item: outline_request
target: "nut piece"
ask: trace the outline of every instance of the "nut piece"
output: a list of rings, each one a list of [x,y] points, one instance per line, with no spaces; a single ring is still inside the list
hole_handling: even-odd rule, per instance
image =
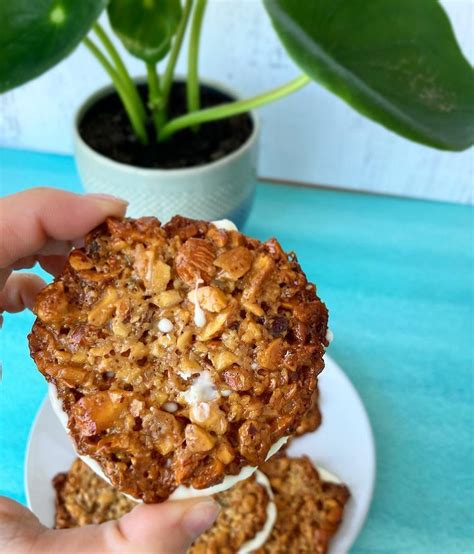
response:
[[[224,330],[228,314],[227,312],[220,313],[205,326],[198,337],[202,341],[206,341],[220,334]]]
[[[220,350],[216,352],[209,352],[209,357],[210,357],[214,367],[216,370],[220,371],[227,368],[229,366],[238,362],[238,357],[230,351],[223,349],[225,350]]]
[[[216,287],[210,286],[205,286],[197,289],[197,297],[200,307],[210,312],[219,312],[227,306],[228,301],[224,292]],[[194,290],[188,293],[188,298],[190,302],[195,303]]]
[[[93,269],[93,262],[87,257],[85,253],[78,249],[72,251],[69,256],[68,261],[72,268],[77,271],[88,270]]]
[[[271,430],[269,425],[250,420],[248,420],[240,426],[238,433],[239,449],[240,453],[244,457],[253,465],[259,465],[264,462],[266,456],[271,445]]]
[[[164,291],[171,277],[171,267],[158,258],[155,250],[145,250],[144,244],[137,244],[135,251],[135,259],[134,268],[138,275],[143,281],[147,290],[156,293]]]
[[[35,304],[34,312],[38,317],[41,320],[46,323],[52,323],[56,321],[61,320],[68,311],[68,302],[64,290],[64,286],[62,282],[54,282],[38,294]]]
[[[147,438],[154,447],[164,456],[181,445],[184,439],[181,422],[170,413],[160,410],[152,409],[153,411],[143,417],[142,424],[143,428],[146,432]]]
[[[186,446],[193,452],[205,452],[210,450],[214,447],[215,439],[206,431],[197,425],[193,424],[188,424],[185,429],[185,434]]]
[[[115,303],[118,298],[117,289],[110,287],[105,290],[105,291],[102,297],[92,308],[88,315],[88,323],[95,326],[102,326],[110,319],[115,309]]]
[[[226,442],[223,442],[218,445],[216,452],[217,459],[221,461],[224,465],[228,465],[234,460],[235,456],[235,451],[230,444]]]
[[[215,253],[213,244],[207,240],[203,239],[189,238],[179,250],[176,257],[176,270],[179,277],[189,285],[193,286],[200,278],[204,283],[209,284],[217,271],[213,263],[215,259]]]
[[[224,270],[226,276],[233,280],[237,280],[248,272],[252,264],[253,257],[251,251],[241,245],[223,253],[215,260],[214,265]]]
[[[167,290],[158,294],[156,298],[156,302],[160,308],[167,308],[175,306],[181,302],[181,296],[178,290]]]
[[[92,436],[97,434],[112,426],[126,408],[128,403],[127,398],[123,392],[118,392],[104,391],[91,396],[81,398],[72,408],[71,413],[72,419],[80,430],[83,436]]]
[[[248,390],[252,388],[253,382],[252,374],[249,370],[244,368],[235,367],[230,369],[225,370],[223,374],[224,379],[227,384],[232,390],[239,391],[244,391]]]

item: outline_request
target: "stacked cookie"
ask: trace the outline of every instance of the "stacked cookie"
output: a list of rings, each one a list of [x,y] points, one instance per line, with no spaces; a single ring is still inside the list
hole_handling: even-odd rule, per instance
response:
[[[74,442],[78,455],[102,480],[135,501],[154,502],[199,495],[220,494],[248,479],[292,437],[316,427],[321,419],[317,406],[317,377],[324,367],[323,357],[328,341],[328,311],[301,269],[294,254],[286,254],[275,239],[262,242],[239,233],[230,222],[207,223],[177,216],[164,226],[156,218],[110,219],[86,237],[84,247],[73,251],[62,274],[39,295],[35,309],[37,318],[29,338],[32,357],[50,384],[50,397],[57,413]]]
[[[318,471],[306,457],[290,458],[285,455],[278,455],[265,463],[253,476],[214,496],[222,509],[215,524],[195,542],[187,554],[237,553],[280,554],[291,552],[327,553],[330,540],[337,531],[342,519],[344,507],[349,497],[348,488],[324,470]],[[137,504],[100,479],[86,464],[77,459],[67,473],[60,474],[53,480],[56,491],[56,528],[69,528],[116,519],[132,510]]]

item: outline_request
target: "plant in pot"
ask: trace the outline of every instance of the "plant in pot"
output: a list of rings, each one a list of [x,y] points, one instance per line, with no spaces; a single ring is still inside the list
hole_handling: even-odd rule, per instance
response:
[[[300,89],[312,80],[326,87],[363,114],[406,138],[440,149],[464,150],[474,142],[474,102],[473,69],[461,53],[448,19],[437,0],[323,0],[263,0],[264,6],[285,49],[304,74],[270,91],[242,100],[222,85],[199,80],[198,65],[201,30],[207,0],[43,0],[35,2],[18,0],[0,3],[2,30],[0,41],[0,91],[8,90],[38,76],[64,58],[82,41],[110,76],[112,85],[93,94],[78,111],[75,124],[76,162],[86,190],[114,193],[130,200],[130,215],[153,213],[165,220],[176,213],[208,219],[230,218],[242,225],[248,213],[255,189],[257,142],[260,127],[254,109]],[[109,36],[97,20],[105,8],[112,28],[129,53],[143,61],[146,77],[133,80]],[[189,35],[186,78],[175,80],[175,67],[187,31]]]

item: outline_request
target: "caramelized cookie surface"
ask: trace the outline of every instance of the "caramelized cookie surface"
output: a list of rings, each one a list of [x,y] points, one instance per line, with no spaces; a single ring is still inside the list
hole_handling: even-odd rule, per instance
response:
[[[55,387],[69,421],[68,426],[79,453],[94,458],[115,487],[147,502],[163,501],[180,485],[201,489],[221,482],[226,475],[236,475],[243,466],[263,464],[270,447],[281,438],[295,432],[312,403],[318,373],[322,370],[327,327],[327,310],[293,256],[285,254],[275,238],[263,243],[237,232],[220,229],[210,223],[176,217],[163,227],[156,218],[110,219],[87,237],[84,248],[73,250],[63,273],[39,294],[35,310],[38,317],[29,338],[31,353],[40,371]]]

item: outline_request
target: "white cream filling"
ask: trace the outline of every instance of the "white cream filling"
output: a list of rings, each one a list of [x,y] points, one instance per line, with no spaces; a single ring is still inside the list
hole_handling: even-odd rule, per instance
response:
[[[316,468],[318,472],[320,477],[323,481],[338,484],[342,484],[342,482],[340,478],[335,475],[324,468],[316,464]]]
[[[211,373],[207,370],[205,370],[200,372],[198,376],[187,390],[180,393],[181,398],[189,405],[196,405],[202,402],[208,402],[217,399],[219,395],[215,384],[212,378]]]
[[[230,220],[226,219],[221,219],[223,220],[216,220],[211,222],[219,229],[221,229],[229,231],[238,231],[238,229],[236,225]]]
[[[328,342],[328,344],[331,344],[334,338],[334,334],[328,327],[326,335],[326,339]]]
[[[170,320],[166,318],[161,318],[158,323],[158,330],[164,333],[168,333],[172,331],[173,329],[173,324]]]
[[[197,279],[193,293],[192,298],[192,302],[194,305],[194,322],[197,327],[202,328],[206,323],[206,315],[204,311],[201,307],[199,303],[198,292],[198,286],[203,283],[203,279]]]
[[[197,489],[180,485],[173,491],[169,498],[171,500],[185,499],[212,495],[230,488],[236,483],[249,477],[258,469],[252,466],[244,466],[237,475],[227,475],[222,482],[216,485],[202,489]],[[53,410],[64,428],[69,435],[69,431],[67,426],[68,420],[68,414],[63,410],[61,402],[57,395],[57,390],[54,384],[48,384],[48,394]],[[98,462],[89,456],[80,455],[76,452],[79,458],[95,472],[98,476],[111,485],[110,479],[104,473]],[[289,437],[281,437],[270,449],[267,456],[267,460],[279,450],[287,441]],[[141,500],[124,493],[128,498],[137,502],[142,502]]]
[[[274,498],[270,483],[266,476],[262,472],[257,471],[255,476],[256,482],[264,487],[267,491],[269,497],[269,501],[267,505],[266,514],[267,515],[265,523],[261,530],[251,539],[245,543],[238,551],[238,554],[249,554],[262,546],[268,539],[274,527],[277,517],[277,510],[274,502]]]

